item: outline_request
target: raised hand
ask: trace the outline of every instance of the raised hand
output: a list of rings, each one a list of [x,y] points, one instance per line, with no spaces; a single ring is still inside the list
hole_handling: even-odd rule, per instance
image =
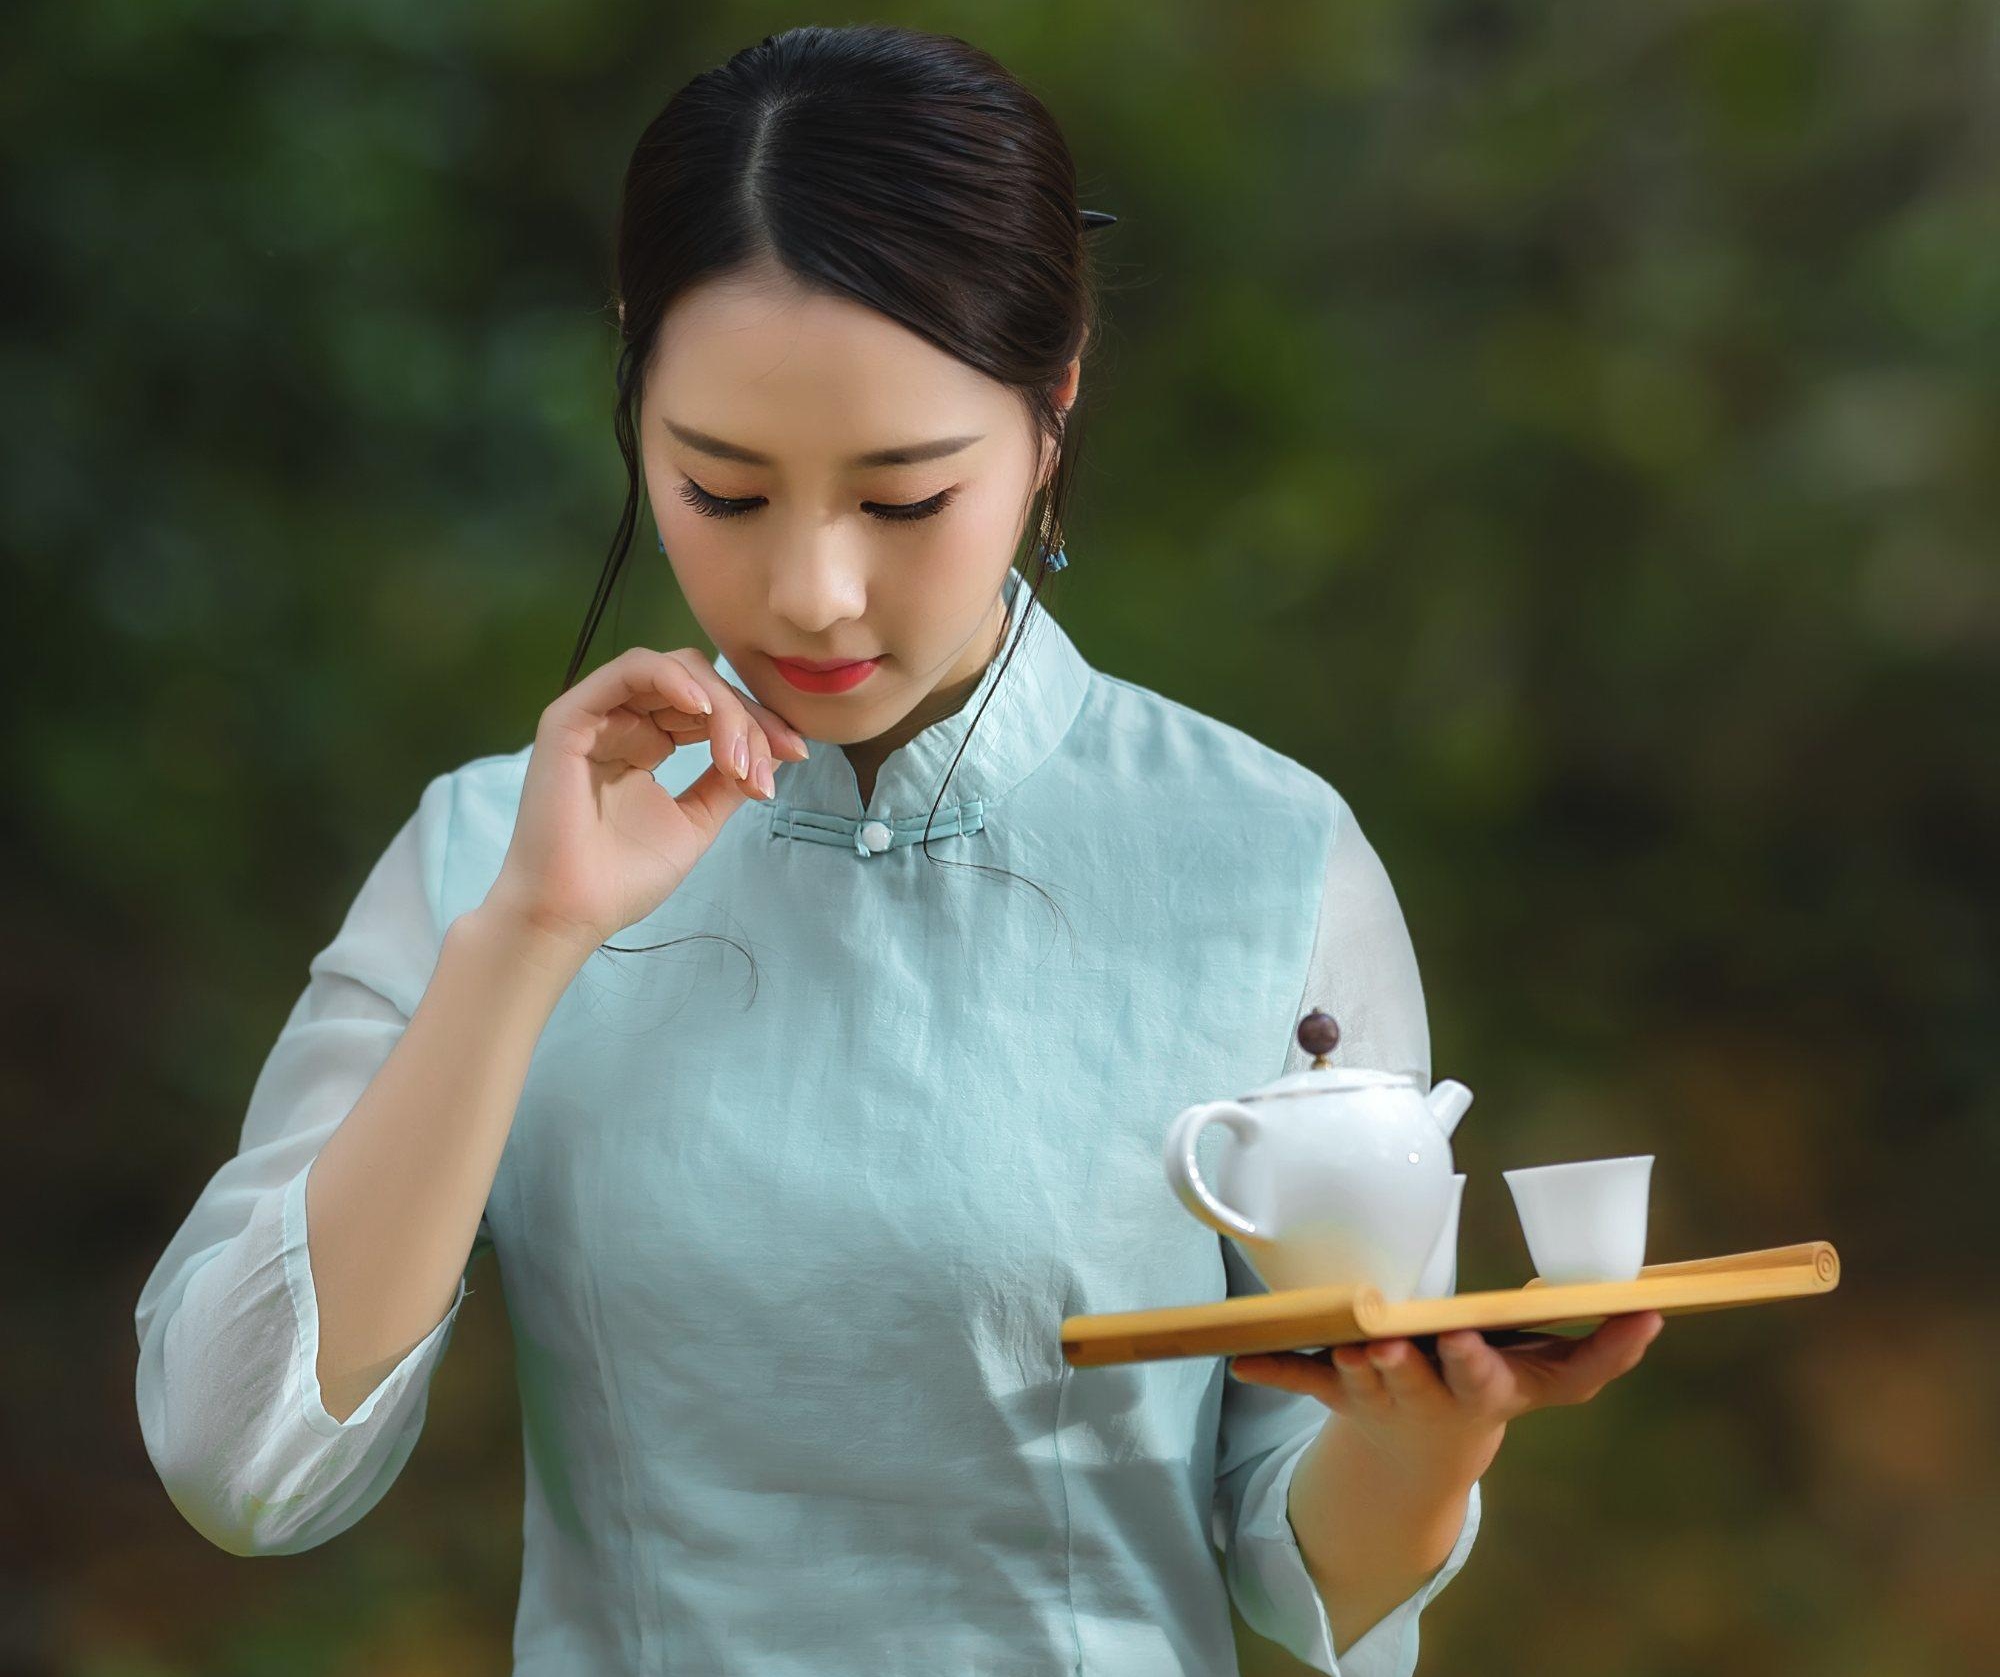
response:
[[[607,662],[548,705],[538,723],[510,845],[485,903],[583,959],[596,946],[653,911],[681,884],[732,814],[751,798],[771,796],[770,764],[779,751],[794,761],[808,756],[807,743],[787,722],[720,676],[707,655],[692,647],[663,652],[635,646]],[[712,763],[677,797],[653,778],[653,770],[680,745],[705,738],[711,742]]]

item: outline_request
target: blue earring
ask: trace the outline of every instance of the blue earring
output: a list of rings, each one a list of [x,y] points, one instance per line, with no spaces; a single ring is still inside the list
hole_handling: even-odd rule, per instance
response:
[[[1037,540],[1042,552],[1043,564],[1046,571],[1060,570],[1068,564],[1061,533],[1054,520],[1052,503],[1046,501]]]
[[[658,537],[658,546],[661,553],[666,553],[663,535]]]

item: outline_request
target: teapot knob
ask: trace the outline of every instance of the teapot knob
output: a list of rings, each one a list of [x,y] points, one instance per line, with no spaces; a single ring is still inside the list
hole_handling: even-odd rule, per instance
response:
[[[1296,1037],[1301,1048],[1315,1056],[1315,1069],[1322,1069],[1328,1056],[1334,1052],[1340,1040],[1340,1028],[1332,1015],[1316,1008],[1304,1017],[1297,1028]]]

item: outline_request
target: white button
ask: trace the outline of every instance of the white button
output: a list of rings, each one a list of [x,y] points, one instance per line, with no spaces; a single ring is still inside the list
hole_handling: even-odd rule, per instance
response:
[[[865,823],[860,829],[858,835],[871,853],[879,853],[890,847],[892,835],[890,827],[885,823],[878,820],[872,820]]]

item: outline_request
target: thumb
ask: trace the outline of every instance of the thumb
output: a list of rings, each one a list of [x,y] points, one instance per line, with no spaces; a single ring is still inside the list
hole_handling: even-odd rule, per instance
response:
[[[743,784],[712,762],[676,799],[679,808],[699,834],[705,847],[714,841],[727,819],[751,799]]]

